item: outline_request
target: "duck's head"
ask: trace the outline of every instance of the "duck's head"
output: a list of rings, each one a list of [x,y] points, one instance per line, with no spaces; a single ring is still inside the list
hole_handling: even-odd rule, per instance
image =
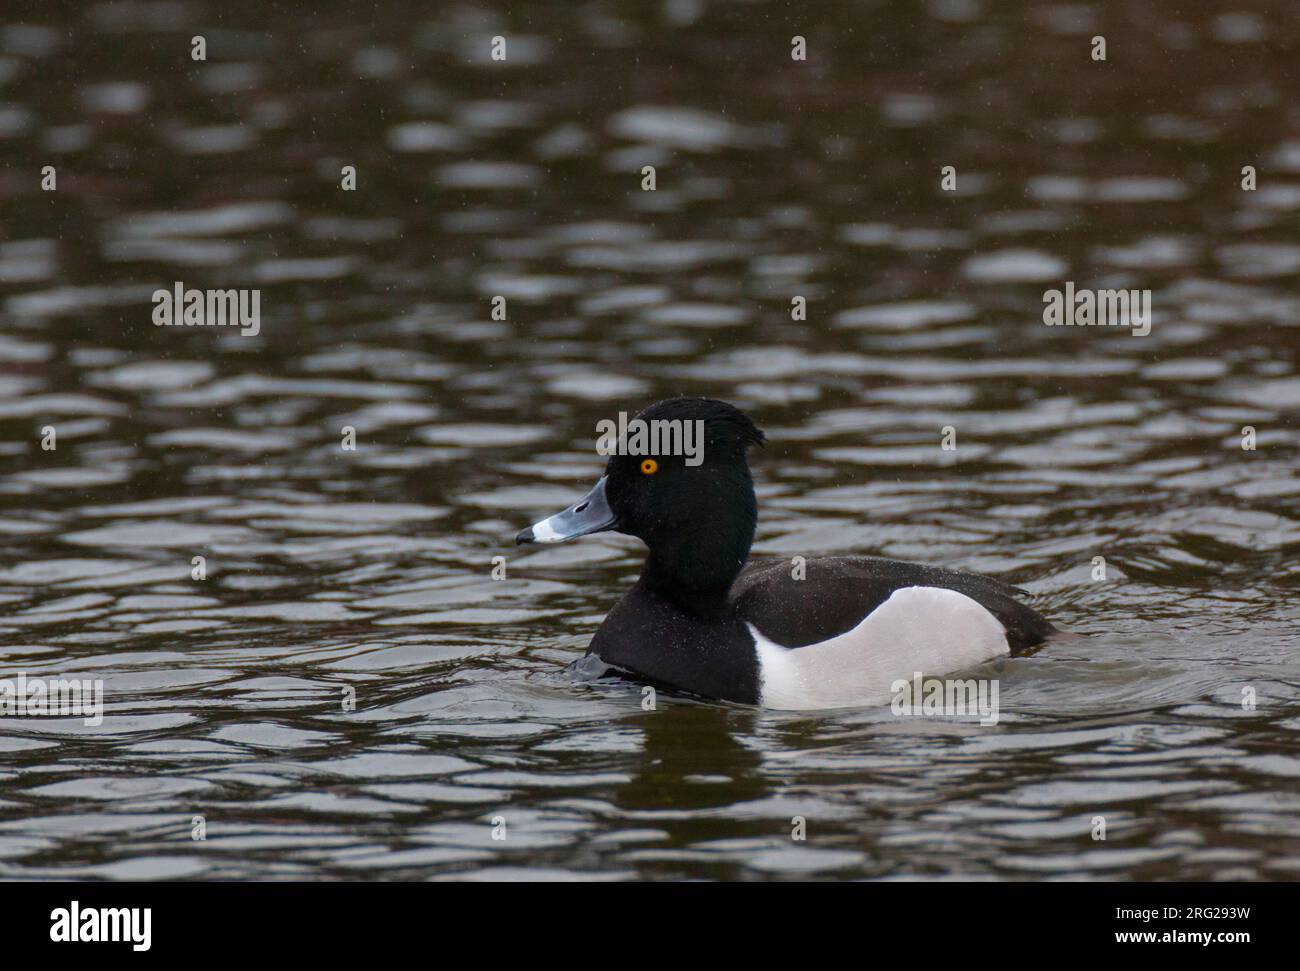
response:
[[[712,399],[679,397],[663,400],[643,409],[627,427],[632,433],[619,443],[621,454],[610,455],[604,473],[586,495],[574,505],[519,532],[516,543],[553,543],[592,533],[611,530],[641,538],[651,550],[645,575],[648,582],[696,591],[727,590],[747,558],[756,525],[756,501],[746,457],[747,447],[764,443],[764,435],[747,415],[728,403]],[[647,433],[638,450],[634,422],[639,420]]]

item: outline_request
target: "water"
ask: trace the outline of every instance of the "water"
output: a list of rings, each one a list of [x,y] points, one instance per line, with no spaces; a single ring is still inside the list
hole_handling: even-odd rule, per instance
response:
[[[1048,6],[937,1],[912,6],[729,4],[462,5],[404,13],[333,3],[315,20],[256,4],[115,4],[0,31],[0,551],[0,676],[103,678],[104,720],[7,718],[0,725],[0,878],[681,878],[898,877],[1295,879],[1300,871],[1298,410],[1300,406],[1300,128],[1294,7],[1250,3],[1201,14],[1169,3]],[[647,713],[635,688],[572,684],[563,672],[640,567],[637,542],[609,534],[546,550],[510,546],[516,529],[576,499],[596,476],[595,421],[673,393],[719,396],[749,409],[771,440],[754,461],[761,506],[758,556],[872,553],[985,572],[1021,584],[1059,625],[1090,636],[999,664],[1000,724],[897,718],[887,710],[784,714],[664,697]],[[1066,282],[1153,290],[1152,333],[1042,326],[1043,290]],[[192,287],[260,287],[261,334],[152,326],[150,294],[179,280]],[[793,30],[808,37],[808,62],[788,59]],[[1087,57],[1095,32],[1110,40],[1104,65]],[[57,167],[57,192],[40,192],[40,165]],[[496,33],[509,37],[505,65],[487,56]],[[957,191],[939,189],[940,166],[956,166]],[[209,61],[188,60],[201,22]],[[1241,190],[1242,165],[1258,167],[1258,190]],[[656,165],[657,191],[641,191],[641,166]],[[807,298],[808,320],[790,319],[792,297]],[[358,190],[338,188],[350,163]]]

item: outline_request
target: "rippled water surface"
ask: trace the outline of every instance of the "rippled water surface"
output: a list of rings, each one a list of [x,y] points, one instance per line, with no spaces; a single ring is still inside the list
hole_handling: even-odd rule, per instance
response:
[[[265,4],[112,3],[0,29],[0,676],[103,678],[106,718],[0,719],[0,877],[636,878],[905,877],[1295,879],[1300,872],[1300,479],[1300,232],[1300,10],[1295,3],[1018,5],[952,0],[913,4],[595,3],[330,6],[314,19]],[[984,572],[1021,584],[1059,625],[1091,636],[998,664],[1001,723],[896,718],[888,709],[789,715],[666,697],[647,712],[635,687],[572,684],[563,671],[640,568],[639,543],[607,534],[558,548],[512,548],[516,529],[573,501],[599,473],[594,423],[676,392],[726,398],[749,410],[770,436],[754,463],[762,510],[756,556],[872,553]],[[1043,326],[1043,290],[1065,282],[1152,290],[1152,333]],[[174,285],[261,288],[261,334],[152,326],[151,292]],[[189,60],[193,35],[206,35],[208,61]],[[789,58],[794,33],[808,38],[808,61]],[[1088,57],[1095,34],[1108,36],[1107,62]],[[341,166],[356,165],[357,190],[340,189]],[[1258,189],[1242,191],[1242,166],[1257,167]],[[494,35],[507,37],[507,61],[490,59]],[[956,191],[939,188],[943,165],[957,168]]]

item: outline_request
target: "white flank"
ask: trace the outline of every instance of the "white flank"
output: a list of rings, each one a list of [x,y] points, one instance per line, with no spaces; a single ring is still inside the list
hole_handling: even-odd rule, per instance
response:
[[[767,639],[751,624],[747,625],[754,637],[760,672],[760,702],[763,707],[791,710],[849,707],[888,703],[892,697],[890,686],[898,680],[911,681],[917,672],[935,678],[1010,654],[1003,625],[978,602],[956,591],[931,587],[901,587],[851,630],[825,641],[790,650]]]

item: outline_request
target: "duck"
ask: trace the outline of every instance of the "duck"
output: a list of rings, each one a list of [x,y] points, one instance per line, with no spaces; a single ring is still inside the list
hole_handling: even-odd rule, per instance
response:
[[[901,682],[941,677],[1039,647],[1058,630],[1048,619],[1016,598],[1027,594],[992,577],[874,556],[842,555],[749,562],[759,511],[747,454],[767,438],[748,415],[730,403],[711,398],[675,397],[653,403],[635,416],[648,427],[677,421],[702,431],[702,445],[694,455],[672,454],[669,435],[658,438],[656,453],[625,447],[614,450],[593,487],[573,505],[518,532],[515,544],[553,544],[609,530],[641,539],[648,550],[638,578],[600,624],[584,657],[570,667],[586,680],[612,676],[718,701],[785,711],[861,707],[886,702]]]

